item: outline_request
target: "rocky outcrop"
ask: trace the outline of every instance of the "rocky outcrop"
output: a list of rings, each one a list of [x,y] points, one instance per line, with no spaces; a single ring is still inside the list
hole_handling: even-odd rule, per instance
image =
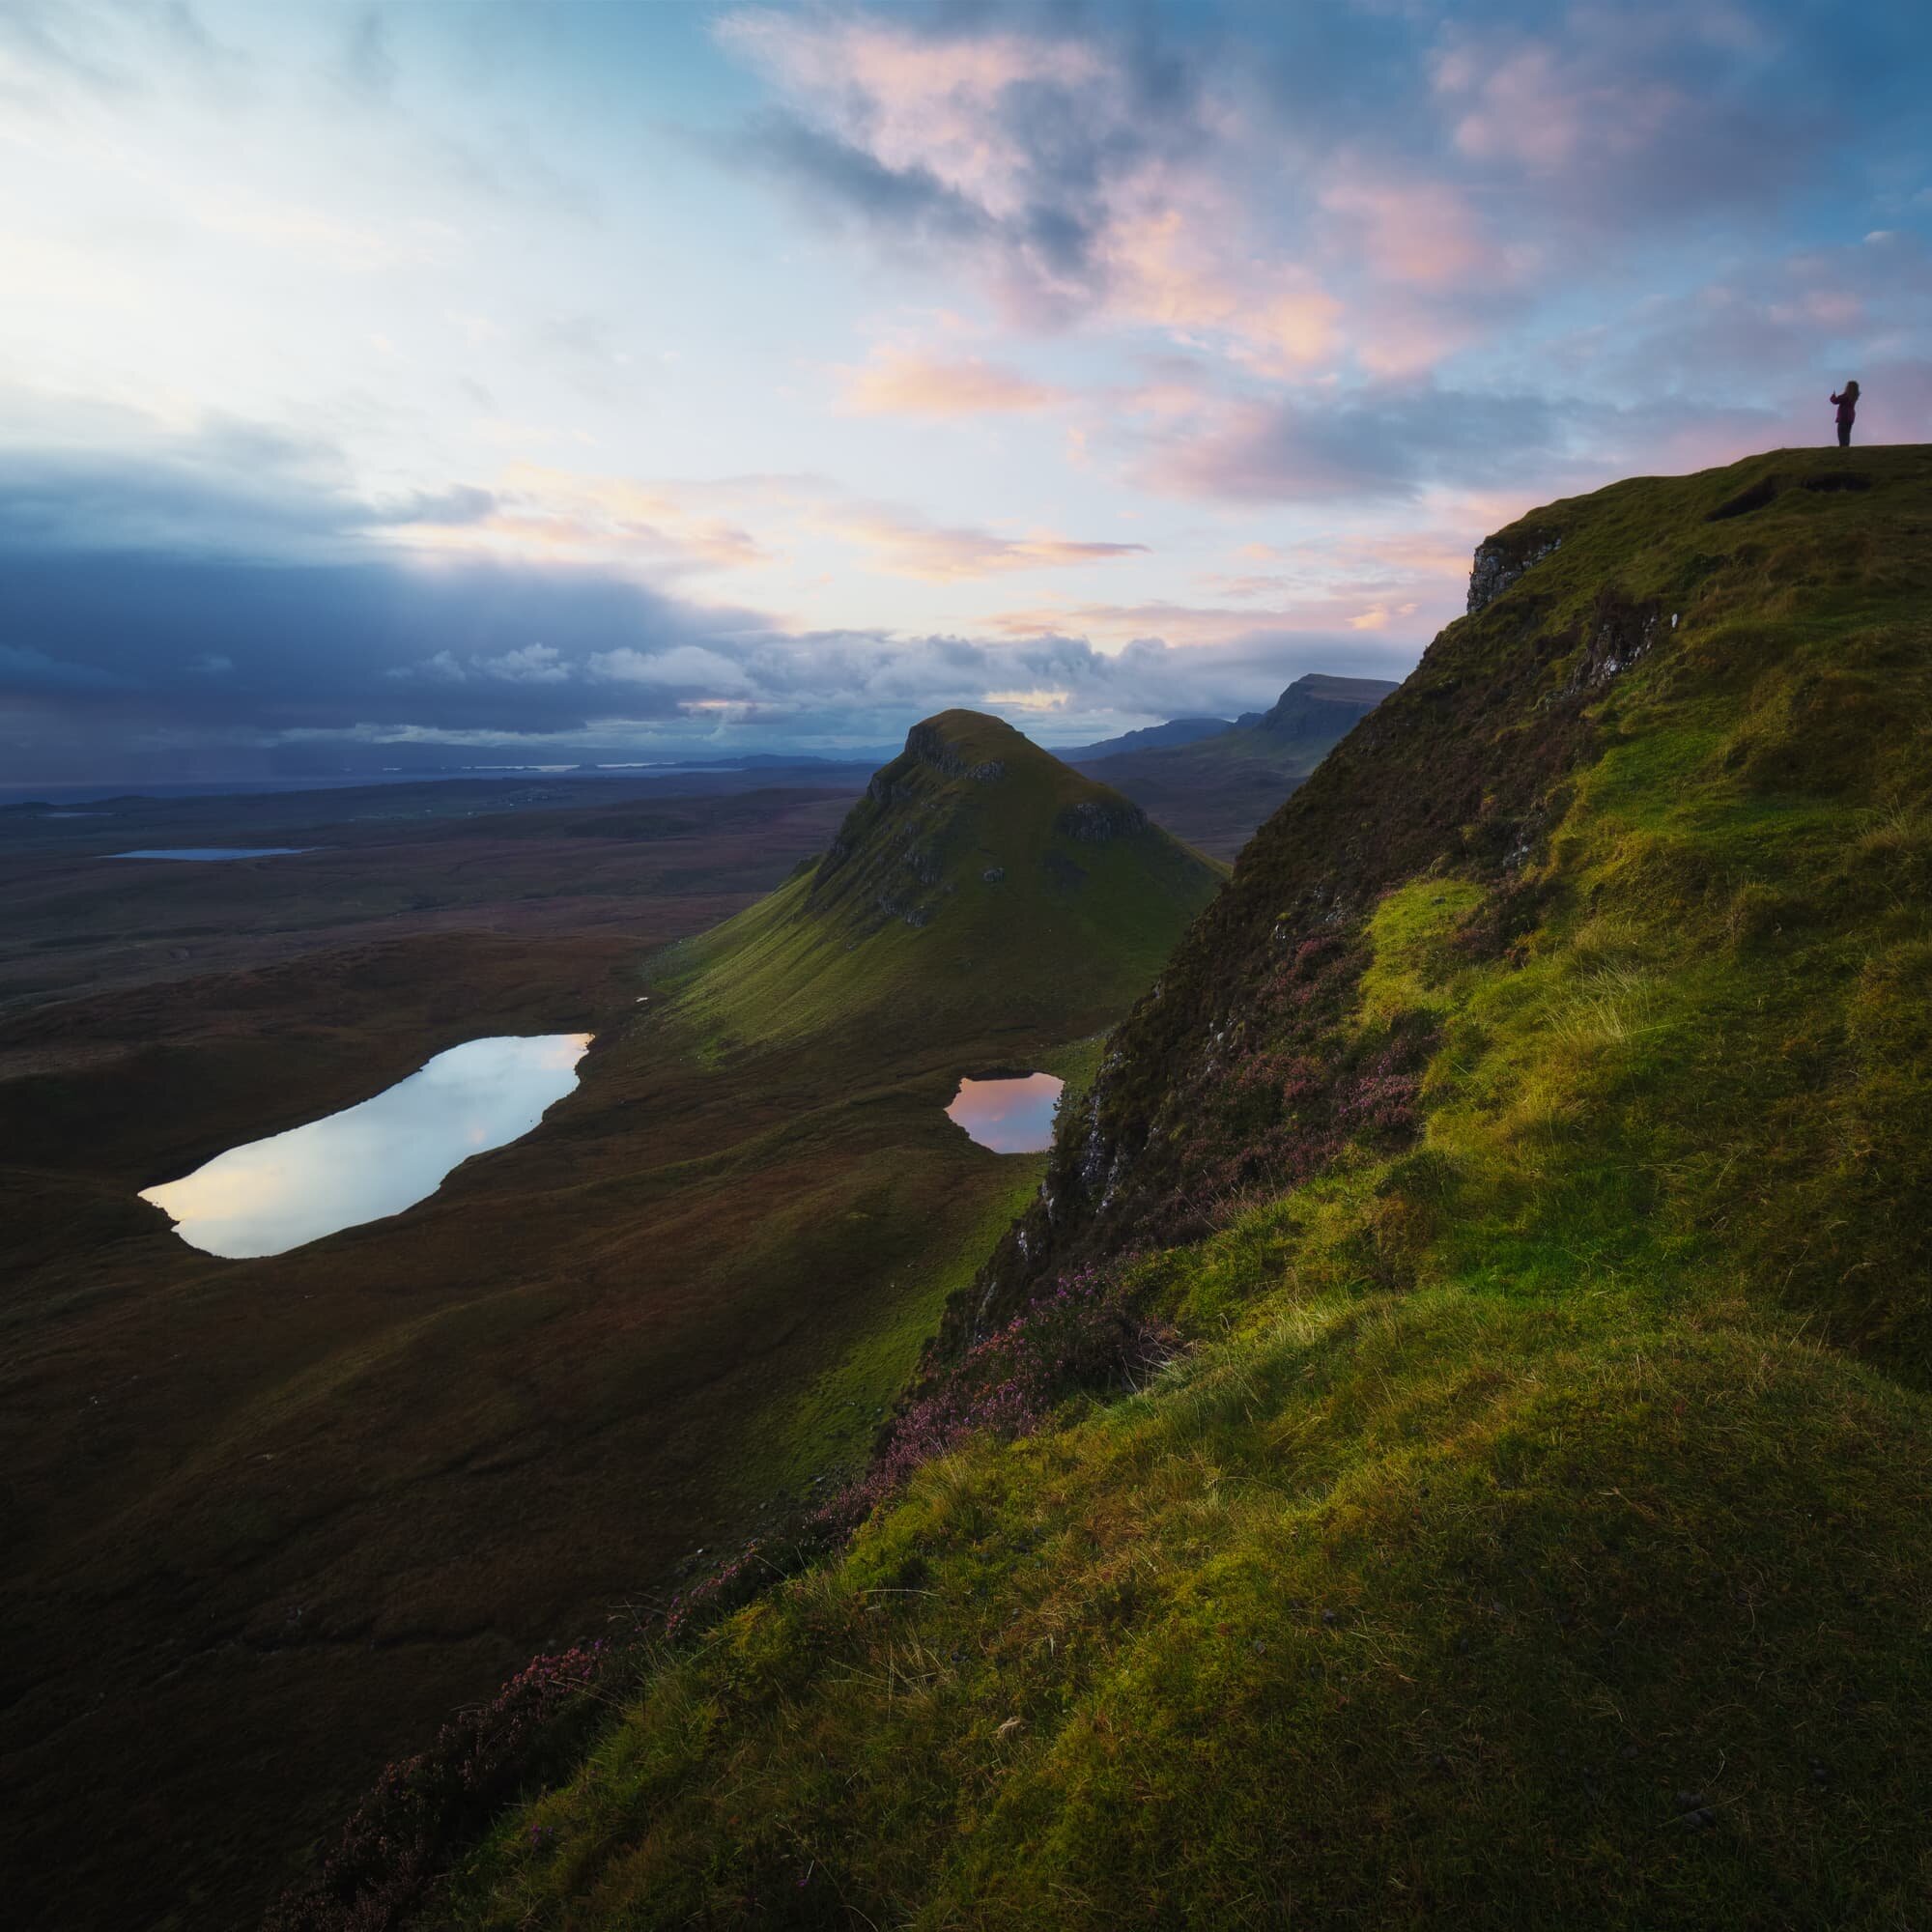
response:
[[[935,725],[928,721],[917,724],[909,731],[903,754],[947,776],[983,782],[997,781],[1005,776],[1004,760],[995,759],[973,763],[961,756],[947,741]],[[882,774],[876,775],[872,783],[877,783]]]
[[[1513,586],[1533,565],[1555,551],[1560,546],[1561,536],[1532,528],[1491,539],[1478,547],[1474,554],[1466,600],[1466,614],[1475,615]]]
[[[1653,602],[1636,606],[1611,587],[1599,594],[1585,648],[1568,688],[1574,693],[1604,686],[1647,654],[1657,639],[1662,618],[1661,609]]]

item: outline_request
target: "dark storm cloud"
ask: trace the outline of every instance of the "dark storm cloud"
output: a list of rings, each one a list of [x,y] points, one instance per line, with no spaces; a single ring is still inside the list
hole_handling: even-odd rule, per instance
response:
[[[96,449],[0,449],[0,553],[35,550],[147,551],[288,556],[340,554],[369,532],[416,525],[453,526],[477,522],[497,507],[493,494],[469,485],[373,501],[352,497],[342,486],[344,468],[332,445],[294,439],[241,422],[218,423],[162,450],[152,445],[115,454]]]
[[[671,717],[684,691],[657,688],[640,675],[617,685],[593,678],[588,662],[598,653],[632,651],[639,669],[655,655],[757,620],[730,611],[700,611],[640,586],[607,578],[480,565],[424,568],[380,560],[327,564],[273,564],[121,553],[0,554],[0,603],[6,613],[0,659],[0,697],[42,700],[59,693],[114,724],[246,726],[268,732],[374,724],[446,730],[572,730],[597,716]],[[438,658],[477,668],[470,676],[399,676]],[[563,663],[569,674],[550,679],[519,674],[519,667]]]
[[[67,461],[9,466],[0,494],[0,759],[43,777],[98,776],[154,745],[185,748],[486,734],[502,743],[592,731],[674,744],[714,728],[707,706],[728,706],[741,726],[733,744],[822,734],[875,743],[945,705],[988,706],[1071,720],[1245,709],[1269,699],[1297,668],[1401,670],[1411,654],[1401,647],[1255,632],[1214,648],[1174,648],[1152,636],[1110,655],[1083,638],[1047,633],[1011,641],[846,631],[791,636],[760,612],[697,606],[635,582],[592,571],[411,558],[357,538],[340,497],[281,486],[247,529],[253,539],[290,539],[271,560],[206,543],[209,519],[233,519],[234,505],[206,494],[173,503],[150,467]],[[487,492],[458,492],[391,508],[390,522],[416,514],[440,524],[488,507]],[[98,515],[114,538],[92,547],[79,534]]]

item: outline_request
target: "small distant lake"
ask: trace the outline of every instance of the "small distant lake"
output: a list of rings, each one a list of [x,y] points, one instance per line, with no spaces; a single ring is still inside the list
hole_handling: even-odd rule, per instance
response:
[[[437,1055],[415,1073],[369,1100],[303,1126],[222,1153],[180,1180],[143,1191],[141,1197],[170,1214],[182,1238],[201,1251],[228,1259],[279,1254],[330,1234],[398,1213],[432,1194],[448,1174],[467,1157],[515,1141],[534,1128],[551,1106],[578,1085],[577,1066],[593,1035],[480,1038]]]
[[[1002,1153],[1042,1151],[1051,1145],[1054,1110],[1065,1083],[1046,1072],[1024,1076],[980,1080],[964,1079],[947,1113],[976,1143]]]
[[[290,856],[319,848],[249,847],[197,847],[193,848],[142,848],[101,856],[113,859],[134,859],[201,862],[215,862],[274,856]]]

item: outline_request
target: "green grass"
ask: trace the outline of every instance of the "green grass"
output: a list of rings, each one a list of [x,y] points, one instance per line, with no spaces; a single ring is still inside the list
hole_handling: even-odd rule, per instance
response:
[[[816,1478],[821,1486],[849,1475],[865,1462],[878,1425],[916,1371],[951,1298],[966,1291],[986,1255],[1037,1190],[1046,1162],[1042,1155],[987,1155],[1009,1178],[1003,1191],[994,1193],[962,1236],[924,1245],[884,1284],[881,1321],[791,1399],[755,1420],[728,1474],[743,1498],[756,1502],[779,1491],[804,1494]],[[1096,1072],[1104,1036],[1097,1036],[1036,1056],[1040,1069],[1058,1074],[1065,1084],[1067,1100],[1075,1100]]]
[[[1182,1345],[1151,1387],[1069,1398],[1049,1427],[1018,1441],[981,1435],[927,1465],[837,1556],[644,1665],[578,1773],[502,1822],[433,1915],[460,1927],[911,1926],[929,1928],[1297,1926],[1911,1927],[1932,1893],[1932,451],[1776,454],[1700,477],[1629,482],[1524,520],[1564,542],[1486,612],[1449,628],[1415,677],[1277,815],[1106,1054],[1093,1096],[1051,1157],[1054,1216],[1037,1204],[973,1289],[1016,1307],[1074,1264],[1122,1274]],[[1305,1163],[1300,1180],[1226,1183],[1227,1122]],[[1634,668],[1591,681],[1606,629],[1636,637],[1653,599],[1662,617]],[[1339,1099],[1387,1052],[1389,1105],[1359,1125]],[[1763,509],[1712,523],[1709,513],[1768,473],[1784,485]],[[1874,483],[1860,494],[1804,489],[1851,466]],[[1083,1182],[1096,1144],[1113,1181]]]

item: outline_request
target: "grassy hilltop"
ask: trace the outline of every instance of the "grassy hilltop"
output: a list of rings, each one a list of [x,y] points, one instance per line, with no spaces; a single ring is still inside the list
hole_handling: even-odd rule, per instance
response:
[[[505,1820],[428,1917],[456,1926],[1877,1926],[1918,1925],[1932,1890],[1932,449],[1777,453],[1687,479],[1638,479],[1537,511],[1479,552],[1474,609],[1275,816],[1108,1050],[1089,1103],[1065,1120],[1039,1198],[954,1313],[881,1465],[892,1481],[843,1554],[648,1660],[574,1775]]]

